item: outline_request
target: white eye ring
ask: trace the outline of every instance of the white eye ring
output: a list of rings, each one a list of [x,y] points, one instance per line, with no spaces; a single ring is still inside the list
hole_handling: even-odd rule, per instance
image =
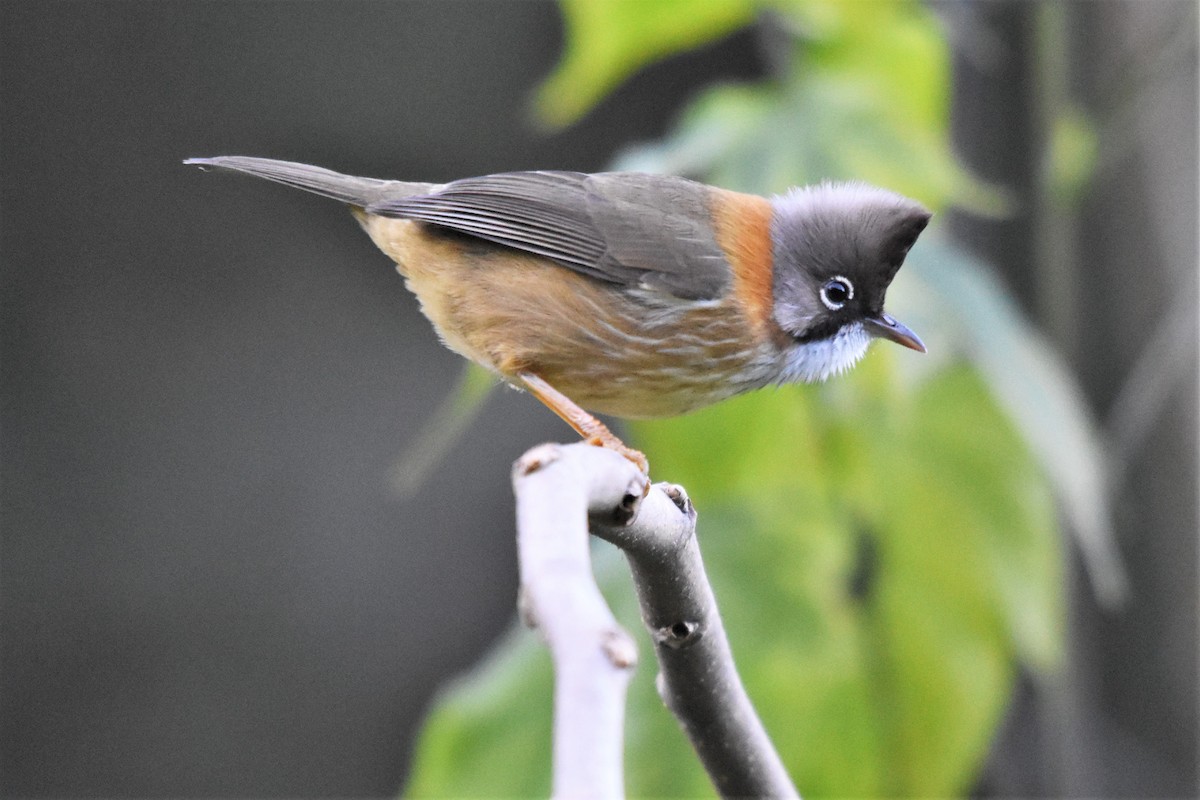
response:
[[[854,298],[854,288],[852,282],[846,277],[839,275],[835,275],[824,284],[820,290],[820,299],[827,308],[833,311],[839,310],[845,306],[846,302]]]

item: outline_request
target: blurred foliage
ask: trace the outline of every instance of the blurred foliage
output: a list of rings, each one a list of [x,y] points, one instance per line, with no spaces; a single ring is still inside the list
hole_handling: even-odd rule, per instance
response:
[[[869,180],[919,200],[936,210],[950,203],[984,213],[1001,213],[1007,205],[998,191],[975,180],[948,153],[946,123],[948,118],[949,58],[946,45],[928,10],[916,3],[875,1],[768,4],[770,12],[763,23],[765,43],[782,65],[777,79],[757,85],[715,86],[702,93],[690,106],[676,132],[659,143],[636,149],[622,158],[619,168],[701,175],[720,186],[758,192],[779,192],[800,182],[824,179]]]
[[[851,374],[819,386],[792,386],[750,394],[684,418],[636,424],[634,433],[659,478],[684,484],[697,504],[703,550],[744,680],[798,787],[805,796],[958,795],[969,793],[1008,700],[1018,667],[1051,670],[1061,656],[1064,623],[1061,544],[1056,527],[1055,498],[1075,525],[1104,535],[1105,514],[1099,445],[1077,389],[1052,353],[1023,320],[986,268],[937,236],[936,224],[915,246],[889,295],[889,307],[925,337],[930,356],[879,346]],[[626,152],[620,167],[689,174],[732,188],[765,193],[826,178],[867,180],[909,194],[937,210],[953,204],[1000,212],[1005,200],[958,167],[947,142],[948,53],[936,20],[925,6],[910,2],[834,2],[755,3],[756,17],[776,73],[755,86],[712,86],[695,99],[667,139]],[[483,666],[442,696],[421,738],[408,791],[416,796],[545,795],[549,788],[551,671],[535,635],[519,631]],[[623,76],[664,55],[718,36],[748,19],[745,2],[672,3],[563,1],[570,35],[568,55],[539,98],[546,119],[573,120]],[[631,688],[627,725],[627,788],[633,796],[711,796],[712,789],[678,727],[654,693],[652,668],[645,661]],[[624,566],[604,547],[599,575],[615,611],[650,654]],[[1079,181],[1087,163],[1087,139],[1078,126],[1057,133],[1065,162],[1056,168],[1066,186]],[[589,41],[628,34],[626,42]]]
[[[1068,105],[1065,109],[1058,109],[1052,121],[1050,145],[1048,182],[1053,198],[1064,205],[1075,204],[1088,186],[1096,164],[1098,149],[1098,136],[1091,122],[1078,107]]]
[[[560,4],[566,29],[566,43],[563,58],[553,74],[540,89],[536,98],[536,113],[543,123],[558,126],[574,122],[608,92],[639,68],[659,58],[696,46],[751,22],[756,9],[752,0],[720,0],[704,3],[701,7],[693,0],[563,0]]]
[[[647,425],[640,442],[655,454],[655,472],[683,480],[701,510],[701,536],[709,571],[748,691],[804,796],[950,795],[968,789],[1004,707],[1018,660],[1045,667],[1056,660],[1060,641],[1059,568],[1052,502],[1007,420],[999,413],[975,372],[961,366],[945,368],[919,383],[898,383],[893,360],[873,357],[831,392],[806,392],[801,386],[745,396],[694,416]],[[440,702],[421,739],[409,792],[414,796],[545,796],[549,787],[552,678],[548,656],[534,634],[521,631],[495,657]],[[627,785],[632,796],[709,796],[712,788],[678,727],[655,693],[652,669],[642,667],[631,688],[627,722]],[[637,635],[642,654],[653,649],[640,623],[627,571],[620,564],[601,570],[602,585],[619,619]]]

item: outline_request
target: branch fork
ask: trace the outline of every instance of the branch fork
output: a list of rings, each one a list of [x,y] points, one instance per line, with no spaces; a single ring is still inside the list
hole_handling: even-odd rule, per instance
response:
[[[596,586],[590,562],[589,533],[617,545],[626,556],[660,668],[657,685],[665,703],[679,721],[721,796],[799,797],[743,689],[703,565],[695,533],[696,512],[682,487],[662,483],[654,485],[625,458],[604,448],[581,443],[569,445],[544,444],[529,450],[514,466],[522,604],[527,619],[534,622],[550,648],[555,666],[554,797],[623,797],[623,731],[626,690],[638,657],[633,639],[619,626]]]

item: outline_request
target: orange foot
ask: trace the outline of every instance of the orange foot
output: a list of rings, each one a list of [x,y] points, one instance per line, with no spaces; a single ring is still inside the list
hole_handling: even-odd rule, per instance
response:
[[[618,438],[605,428],[606,438],[602,435],[588,436],[586,440],[589,444],[607,448],[613,450],[634,464],[640,472],[648,476],[649,472],[648,460],[643,453],[626,445]]]
[[[572,401],[537,375],[529,372],[519,372],[517,376],[532,394],[557,414],[581,435],[590,444],[611,449],[624,457],[632,463],[644,474],[649,475],[648,462],[644,454],[627,446],[599,420]]]

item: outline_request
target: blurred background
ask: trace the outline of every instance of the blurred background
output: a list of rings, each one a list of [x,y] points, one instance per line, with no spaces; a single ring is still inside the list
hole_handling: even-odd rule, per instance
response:
[[[947,716],[894,713],[880,774],[940,752],[914,719],[974,742],[944,781],[850,784],[862,793],[1058,796],[1196,796],[1197,774],[1197,10],[1195,2],[811,4],[766,13],[746,2],[709,15],[665,2],[666,24],[606,28],[605,3],[461,2],[33,2],[0,4],[0,790],[5,797],[130,796],[385,796],[405,785],[421,720],[444,681],[470,667],[509,630],[516,590],[509,464],[533,443],[572,438],[556,417],[518,393],[499,390],[415,495],[398,496],[388,476],[456,386],[461,360],[441,347],[389,263],[335,204],[275,186],[182,168],[184,157],[243,153],[304,161],[355,174],[434,181],[520,168],[604,170],[616,159],[771,192],[775,181],[857,176],[910,192],[939,210],[931,249],[913,255],[905,321],[954,351],[952,316],[1006,307],[970,304],[949,277],[986,263],[1023,311],[1016,344],[984,336],[955,363],[926,367],[871,352],[861,380],[759,400],[827,446],[816,469],[838,467],[827,539],[808,540],[809,554],[857,575],[848,630],[874,644],[870,620],[906,637],[887,592],[875,617],[860,584],[890,586],[898,533],[871,516],[891,508],[885,489],[855,495],[862,467],[842,455],[857,408],[918,449],[940,434],[946,471],[1003,453],[977,487],[993,509],[1017,496],[1004,487],[1035,484],[1010,513],[978,524],[1021,555],[994,565],[998,590],[984,610],[979,659],[931,647],[990,699],[977,720],[953,716],[976,705],[968,688],[930,680]],[[878,72],[893,75],[908,106],[864,101],[862,119],[890,119],[908,144],[868,140],[860,160],[807,157],[797,167],[745,133],[757,125],[785,143],[821,126],[824,114]],[[634,431],[661,475],[698,490],[703,525],[736,519],[755,486],[720,493],[726,476],[690,472],[688,425],[726,421],[713,438],[749,431],[755,405]],[[937,55],[895,70],[872,39]],[[849,794],[828,757],[810,780],[827,794]],[[718,584],[732,627],[757,601]],[[899,424],[888,414],[916,396],[938,414]],[[1080,414],[1037,416],[1039,386]],[[938,369],[937,390],[904,389],[906,372]],[[947,524],[928,548],[937,561],[965,529]],[[803,693],[803,654],[778,680]],[[810,653],[840,639],[812,621]],[[819,577],[790,579],[824,597]],[[778,740],[804,742],[806,733],[772,729]],[[1034,392],[1023,407],[1004,384]],[[747,449],[745,465],[778,458]],[[728,546],[713,532],[710,563]]]

